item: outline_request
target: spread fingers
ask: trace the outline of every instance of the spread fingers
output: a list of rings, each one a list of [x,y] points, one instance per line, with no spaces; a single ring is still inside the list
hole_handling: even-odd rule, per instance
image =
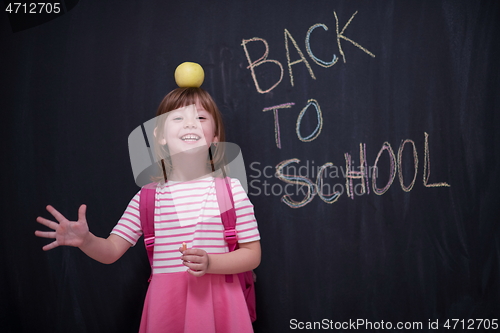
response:
[[[55,239],[56,237],[56,232],[52,231],[41,231],[37,230],[36,232],[35,230],[35,235],[38,237],[44,238],[48,238]]]
[[[58,224],[58,223],[55,222],[44,218],[42,217],[37,217],[36,221],[41,224],[49,228],[54,230],[57,228]]]
[[[66,218],[52,206],[50,205],[49,204],[46,208],[48,212],[52,214],[57,221],[58,219],[59,223],[61,220],[65,220]]]

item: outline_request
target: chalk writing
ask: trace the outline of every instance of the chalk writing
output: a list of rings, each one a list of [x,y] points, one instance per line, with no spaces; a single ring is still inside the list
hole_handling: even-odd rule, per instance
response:
[[[347,153],[344,154],[346,162],[346,176],[345,174],[346,182],[346,188],[347,196],[354,200],[354,196],[353,181],[355,179],[360,179],[361,181],[360,185],[362,189],[360,193],[361,194],[369,193],[368,170],[366,159],[366,144],[360,144],[360,171],[354,171],[352,165],[351,155]],[[366,187],[364,186],[366,182]]]
[[[355,197],[370,193],[369,184],[369,177],[371,174],[372,188],[374,193],[378,195],[382,195],[387,192],[393,183],[397,171],[399,172],[401,188],[406,192],[412,191],[417,176],[418,168],[418,159],[416,146],[413,140],[407,139],[402,141],[398,150],[398,155],[397,159],[389,142],[384,142],[375,159],[373,166],[368,168],[366,153],[366,144],[362,143],[359,144],[360,165],[358,167],[359,171],[355,171],[351,155],[348,153],[343,154],[347,165],[343,174],[345,178],[345,189],[348,197],[354,199]],[[327,178],[326,168],[336,168],[331,162],[327,162],[317,169],[316,183],[309,178],[309,173],[304,175],[297,171],[291,164],[293,163],[300,164],[300,159],[294,158],[283,161],[276,166],[276,171],[275,176],[282,181],[291,184],[296,185],[297,189],[295,195],[304,194],[304,199],[296,201],[292,198],[290,193],[286,190],[287,194],[281,197],[281,201],[293,208],[298,208],[303,207],[313,200],[316,194],[326,203],[330,204],[336,202],[344,191],[341,185],[342,193],[335,189],[342,184],[336,184],[332,186],[329,184],[324,184],[324,178]],[[401,171],[403,162],[402,159],[402,153],[407,142],[411,144],[413,148],[414,166],[415,170],[412,182],[407,186],[404,185],[403,178]],[[389,178],[384,187],[379,188],[377,184],[377,179],[379,170],[378,166],[379,160],[385,150],[388,153],[390,161],[389,166]],[[430,176],[429,159],[427,156],[427,165],[424,169],[424,187],[449,187],[450,185],[444,182],[428,184],[428,177]],[[428,134],[424,132],[425,138],[425,143],[424,147],[425,155],[429,156]],[[338,172],[329,173],[329,178],[338,178]],[[327,194],[323,193],[325,187],[334,189]],[[354,180],[360,180],[360,183],[354,186]],[[309,166],[304,166],[307,172]],[[306,191],[301,190],[305,185]],[[360,188],[359,192],[355,188]]]
[[[285,45],[287,61],[289,71],[291,86],[294,86],[293,74],[292,67],[290,66],[303,62],[306,66],[309,72],[309,73],[313,79],[317,79],[316,78],[309,64],[309,63],[298,46],[295,40],[291,35],[287,29],[284,30]],[[299,55],[300,59],[292,62],[290,60],[289,47],[288,40],[291,40],[295,48]]]
[[[318,58],[313,54],[311,49],[310,46],[310,36],[313,30],[319,27],[321,27],[326,31],[328,31],[328,27],[325,25],[320,23],[314,25],[310,27],[306,35],[306,41],[305,39],[306,49],[308,54],[315,63],[323,67],[327,68],[333,66],[338,60],[337,56],[334,53],[332,60],[333,61],[327,62],[322,60]]]
[[[411,139],[405,139],[401,144],[399,148],[398,153],[397,165],[400,184],[403,190],[407,192],[411,191],[415,183],[417,175],[418,169],[418,157],[416,147],[414,141],[410,140]],[[404,184],[402,168],[402,156],[404,147],[406,143],[411,143],[413,148],[414,171],[414,176],[412,181],[409,186],[405,186]]]
[[[257,92],[262,94],[269,93],[281,83],[283,76],[283,65],[278,60],[272,59],[268,59],[269,51],[269,43],[264,39],[259,37],[255,37],[250,39],[242,39],[241,45],[243,48],[249,65],[247,67],[250,71]],[[304,63],[312,79],[317,80],[313,70],[296,41],[292,36],[288,29],[284,28],[285,51],[290,79],[290,83],[293,88],[294,80],[292,66],[297,64]],[[277,65],[280,69],[280,78],[269,88],[264,90],[259,84],[255,70],[259,66],[266,63],[272,63]],[[336,40],[339,52],[342,56],[344,64],[347,60],[341,44],[341,39],[345,41],[349,42],[370,56],[375,57],[373,53],[369,51],[358,43],[349,38],[344,35],[346,29],[352,21],[354,17],[358,12],[355,12],[344,26],[340,32],[337,14],[334,10],[334,13],[336,28]],[[305,41],[305,45],[307,53],[314,63],[322,67],[327,68],[331,67],[336,64],[338,59],[334,53],[332,61],[328,62],[322,60],[316,57],[313,53],[310,46],[310,38],[311,34],[316,28],[321,27],[327,32],[328,28],[324,23],[316,23],[309,28],[306,34]],[[249,53],[247,44],[253,42],[263,42],[265,47],[265,52],[258,60],[252,61]],[[290,56],[290,50],[289,46],[290,42],[298,53],[299,59],[291,61]]]
[[[300,174],[298,175],[295,168],[290,168],[293,173],[287,172],[285,174],[285,170],[291,163],[300,163],[300,159],[293,158],[282,162],[277,165],[275,174],[277,178],[287,183],[284,191],[286,194],[281,197],[281,201],[292,208],[300,208],[312,201],[316,194],[326,203],[332,204],[337,201],[341,194],[339,191],[335,191],[335,186],[333,186],[333,192],[324,195],[323,189],[326,187],[331,188],[322,183],[326,169],[334,166],[330,161],[318,168],[318,172],[316,178],[316,184],[306,175],[306,176]],[[303,200],[295,201],[289,193],[287,187],[291,185],[296,185],[296,189],[295,194],[305,193]],[[302,191],[300,190],[306,185],[307,192]]]
[[[275,139],[277,147],[281,149],[280,131],[278,114],[278,110],[281,109],[286,108],[290,108],[296,103],[283,103],[285,104],[275,105],[277,106],[268,107],[263,109],[263,112],[270,111],[272,110],[274,114],[275,134]]]
[[[366,143],[359,143],[359,166],[355,169],[351,154],[344,152],[345,168],[343,174],[345,182],[334,184],[325,180],[338,178],[338,169],[333,163],[328,162],[317,168],[316,182],[308,175],[303,175],[294,171],[296,166],[301,161],[297,158],[287,159],[276,165],[275,177],[287,185],[283,187],[280,183],[271,185],[264,180],[264,191],[270,185],[271,194],[281,197],[282,202],[292,208],[298,208],[303,207],[312,201],[317,194],[323,202],[330,204],[337,202],[343,193],[345,187],[347,197],[354,200],[356,196],[370,194],[370,176],[372,191],[377,195],[383,195],[389,190],[393,183],[397,172],[401,189],[405,192],[410,192],[414,187],[417,179],[419,162],[416,144],[412,139],[406,139],[401,141],[396,155],[389,142],[384,142],[377,154],[372,167],[368,167]],[[270,49],[268,42],[264,39],[259,37],[248,39],[242,39],[242,45],[248,64],[247,69],[249,69],[257,92],[261,94],[269,93],[281,84],[284,74],[283,66],[280,61],[268,58]],[[303,142],[310,143],[320,136],[323,126],[323,116],[321,108],[316,99],[309,99],[298,115],[295,128],[298,139]],[[311,78],[317,80],[309,61],[288,29],[284,28],[284,35],[285,52],[291,87],[295,86],[293,70],[293,66],[301,64],[305,65]],[[354,12],[340,30],[337,12],[333,10],[333,15],[335,22],[335,40],[344,64],[348,61],[342,43],[348,42],[374,59],[375,55],[350,37],[346,37],[346,30],[352,23],[358,11]],[[318,27],[328,33],[329,27],[323,23],[314,23],[307,31],[305,37],[305,47],[308,57],[317,65],[324,68],[329,68],[337,64],[340,57],[333,53],[332,61],[326,61],[317,57],[313,52],[311,46],[311,37]],[[445,182],[429,183],[430,171],[429,135],[424,131],[424,151],[423,184],[425,188],[440,187],[451,187]],[[279,117],[279,111],[283,109],[292,109],[294,102],[289,102],[263,108],[262,112],[273,111],[275,142],[278,149],[282,149],[282,144]],[[269,69],[270,66],[259,67],[264,64],[276,64],[280,70],[280,74],[269,88],[262,88],[258,81],[257,69],[262,70]],[[305,136],[301,127],[304,116],[311,106],[315,108],[317,124],[313,131]],[[403,167],[411,167],[403,162],[404,149],[411,144],[413,159],[412,163],[414,168],[413,177],[409,183],[407,178],[405,183]],[[389,159],[387,183],[381,187],[376,183],[379,176],[379,162],[384,152],[388,154]],[[263,43],[265,48],[264,52],[260,58],[252,61],[248,46],[254,43]],[[260,184],[260,180],[254,179],[251,183],[252,187],[261,193],[260,189],[256,184]],[[295,60],[291,60],[291,45],[295,51]],[[263,174],[269,179],[265,171],[273,166],[266,166]],[[290,187],[295,187],[295,192],[289,192]],[[308,164],[299,168],[309,169]]]
[[[358,12],[357,10],[354,14],[353,14],[340,33],[339,34],[338,18],[336,13],[334,10],[334,13],[336,24],[337,42],[340,54],[341,54],[343,59],[344,63],[346,62],[345,55],[342,48],[340,41],[340,39],[343,39],[351,43],[369,55],[373,57],[375,57],[375,55],[363,47],[359,44],[348,38],[343,35],[345,30],[351,22],[354,17]]]
[[[276,176],[283,181],[287,183],[307,187],[307,192],[303,200],[299,201],[293,200],[289,194],[283,195],[281,199],[284,203],[293,208],[298,208],[302,207],[311,202],[314,197],[316,193],[315,185],[309,178],[290,174],[284,174],[283,169],[292,163],[299,163],[301,160],[294,158],[292,159],[286,160],[280,163],[276,167]]]
[[[304,142],[308,142],[312,141],[318,137],[321,131],[323,124],[323,120],[322,116],[321,109],[318,103],[315,99],[309,99],[307,104],[301,111],[297,119],[296,126],[296,132],[299,139]],[[300,132],[300,126],[304,115],[307,110],[312,104],[316,110],[317,118],[317,125],[313,132],[309,135],[305,137],[302,136]]]
[[[428,185],[428,180],[430,176],[430,163],[429,148],[428,139],[429,135],[425,132],[424,133],[425,140],[424,147],[424,164],[423,179],[423,183],[425,187],[450,187],[449,183],[444,182],[429,184]]]
[[[318,172],[316,182],[316,188],[318,196],[325,202],[331,204],[337,201],[339,198],[341,194],[339,191],[335,191],[331,193],[325,195],[323,192],[324,185],[323,184],[323,175],[325,170],[329,167],[334,167],[333,163],[328,162],[321,166],[321,167]],[[335,189],[335,187],[332,188]]]
[[[241,45],[243,46],[247,60],[248,60],[249,66],[246,68],[250,69],[253,80],[256,88],[259,93],[265,93],[269,92],[279,85],[283,77],[283,66],[279,61],[275,60],[271,60],[267,59],[269,52],[269,46],[266,40],[259,38],[255,37],[247,40],[243,40]],[[279,80],[272,86],[266,90],[262,90],[259,85],[257,79],[255,72],[255,67],[256,67],[261,65],[265,63],[273,63],[279,66],[281,72]],[[263,56],[257,60],[253,62],[251,61],[249,53],[246,45],[250,42],[254,42],[255,41],[260,41],[264,43],[265,47],[265,52]]]
[[[385,186],[381,189],[377,187],[376,182],[375,170],[379,170],[374,168],[374,174],[372,177],[372,184],[373,190],[377,195],[381,195],[385,193],[389,189],[393,182],[395,177],[395,163],[396,159],[393,150],[391,146],[388,142],[384,142],[384,143],[377,156],[374,165],[375,168],[377,168],[378,162],[381,155],[385,150],[389,153],[390,163],[390,174],[388,182]]]
[[[317,100],[313,99],[309,99],[306,105],[300,112],[297,118],[296,127],[296,132],[297,136],[301,141],[306,142],[310,142],[316,139],[320,135],[323,125],[323,119],[321,109]],[[301,133],[300,129],[302,120],[304,115],[311,105],[316,111],[317,121],[317,125],[311,134],[304,137]],[[279,109],[290,108],[296,103],[291,102],[273,106],[264,108],[262,112],[270,111],[272,110],[274,115],[275,131],[275,139],[277,147],[281,149],[281,138],[279,122],[278,111]]]

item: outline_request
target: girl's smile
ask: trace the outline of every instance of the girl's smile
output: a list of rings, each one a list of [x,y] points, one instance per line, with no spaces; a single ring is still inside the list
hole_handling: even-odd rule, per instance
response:
[[[196,142],[201,139],[201,137],[197,135],[193,134],[187,134],[181,137],[181,139],[185,142]]]

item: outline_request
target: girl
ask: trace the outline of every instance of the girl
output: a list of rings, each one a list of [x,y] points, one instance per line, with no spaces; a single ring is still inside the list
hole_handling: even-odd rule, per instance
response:
[[[221,154],[215,152],[212,161],[208,157],[209,146],[224,141],[224,131],[220,112],[209,94],[201,88],[178,88],[169,93],[162,101],[157,111],[158,121],[154,132],[156,149],[162,163],[162,176],[156,187],[154,223],[156,236],[154,250],[151,281],[145,301],[141,323],[140,332],[252,332],[251,322],[238,277],[234,278],[235,283],[226,283],[226,274],[235,274],[256,268],[261,261],[260,238],[251,203],[238,180],[232,179],[231,185],[237,218],[236,224],[239,248],[229,253],[223,234],[223,227],[218,206],[212,165],[222,161]],[[107,238],[100,238],[90,233],[85,217],[86,205],[79,206],[78,221],[69,221],[53,207],[46,206],[58,223],[38,216],[37,221],[54,231],[36,231],[36,236],[56,239],[42,249],[49,250],[61,245],[78,247],[91,258],[103,263],[110,264],[120,258],[130,246],[134,246],[142,234],[139,213],[140,191],[132,199],[118,223]]]

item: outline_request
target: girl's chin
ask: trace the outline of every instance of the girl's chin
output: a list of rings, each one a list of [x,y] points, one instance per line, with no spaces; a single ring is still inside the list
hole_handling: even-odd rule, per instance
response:
[[[198,143],[194,144],[188,143],[190,144],[185,144],[181,147],[177,147],[173,149],[170,149],[170,153],[173,155],[178,154],[190,154],[188,155],[200,153],[202,152],[208,154],[208,147],[207,145],[203,143]]]

